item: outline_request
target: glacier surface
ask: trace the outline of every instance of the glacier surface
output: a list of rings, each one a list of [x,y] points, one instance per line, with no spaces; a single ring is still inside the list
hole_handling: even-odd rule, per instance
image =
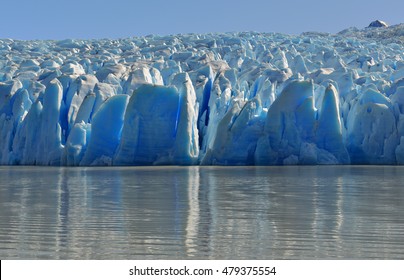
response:
[[[102,165],[273,165],[318,164],[404,164],[404,24],[384,28],[348,29],[335,35],[311,32],[298,35],[248,32],[217,34],[191,34],[164,36],[151,36],[109,40],[22,41],[8,39],[0,39],[0,165],[58,165],[79,166]]]

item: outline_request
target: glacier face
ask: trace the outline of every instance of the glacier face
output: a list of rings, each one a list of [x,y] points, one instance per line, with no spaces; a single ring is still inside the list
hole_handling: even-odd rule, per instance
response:
[[[7,165],[168,165],[278,165],[301,164],[404,164],[404,48],[403,44],[404,24],[386,28],[361,30],[349,29],[335,35],[319,33],[305,33],[299,36],[257,33],[195,34],[104,40],[22,41],[8,39],[0,40],[0,164]]]

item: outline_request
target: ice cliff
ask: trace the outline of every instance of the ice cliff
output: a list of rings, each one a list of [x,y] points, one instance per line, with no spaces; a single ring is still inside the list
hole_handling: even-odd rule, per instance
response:
[[[348,29],[335,35],[311,32],[299,36],[259,33],[194,34],[163,36],[151,36],[112,40],[21,41],[6,39],[0,40],[0,165],[174,165],[277,165],[300,164],[404,164],[404,24],[380,28]]]

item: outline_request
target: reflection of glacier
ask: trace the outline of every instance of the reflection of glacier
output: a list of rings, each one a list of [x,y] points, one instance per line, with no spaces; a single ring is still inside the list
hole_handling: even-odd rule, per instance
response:
[[[298,36],[276,34],[244,33],[205,35],[152,36],[117,40],[16,41],[0,40],[0,164],[50,165],[192,165],[196,164],[213,165],[356,164],[404,164],[404,47],[399,36],[404,29],[403,24],[393,27],[360,31],[346,31],[337,35],[309,33]]]
[[[192,258],[215,259],[231,259],[352,258],[403,258],[404,246],[402,239],[404,220],[402,216],[404,193],[396,184],[403,181],[404,176],[401,167],[306,167],[178,167],[62,168],[12,167],[0,168],[0,258],[5,259],[11,258],[30,259],[36,258],[67,259],[177,259]]]
[[[197,255],[198,251],[197,243],[198,237],[198,229],[200,222],[200,214],[201,216],[199,202],[200,183],[199,181],[200,177],[198,168],[189,169],[190,174],[188,178],[189,178],[188,191],[188,200],[189,206],[187,222],[186,231],[186,237],[185,244],[188,256],[192,257]]]

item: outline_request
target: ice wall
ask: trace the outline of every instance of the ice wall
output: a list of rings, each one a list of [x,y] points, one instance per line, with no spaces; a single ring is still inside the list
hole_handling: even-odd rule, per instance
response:
[[[335,35],[320,33],[307,33],[297,36],[249,32],[220,34],[155,36],[109,40],[20,41],[9,39],[0,39],[0,164],[11,165],[170,165],[273,165],[306,164],[404,164],[404,50],[402,38],[404,24],[379,29],[349,29]]]

